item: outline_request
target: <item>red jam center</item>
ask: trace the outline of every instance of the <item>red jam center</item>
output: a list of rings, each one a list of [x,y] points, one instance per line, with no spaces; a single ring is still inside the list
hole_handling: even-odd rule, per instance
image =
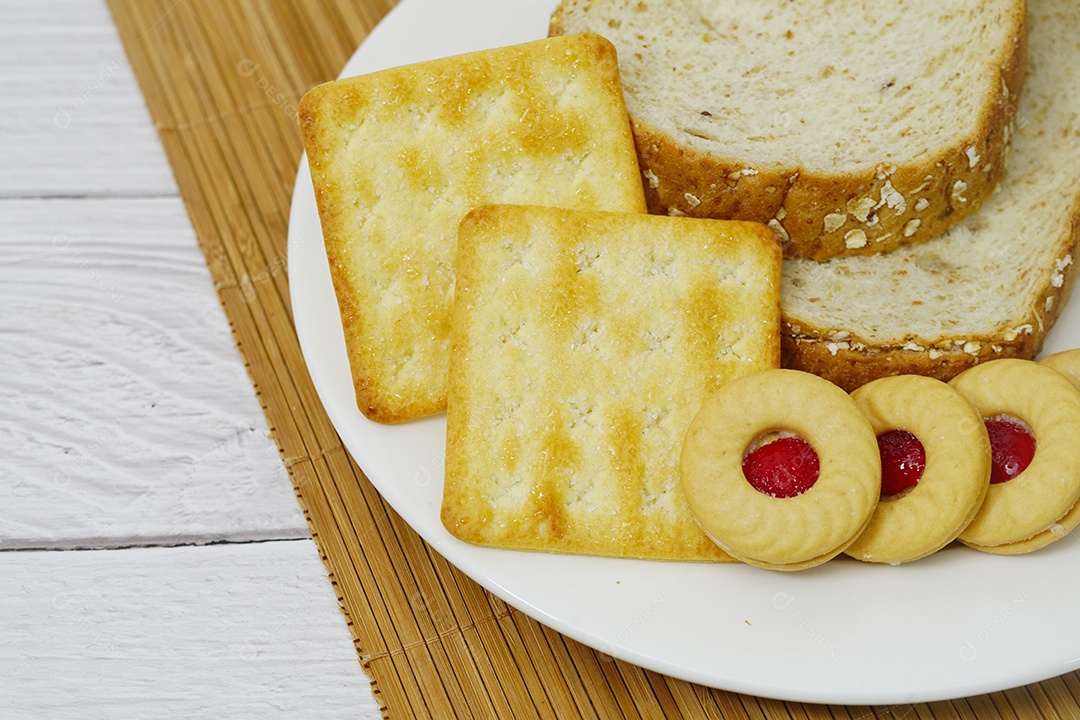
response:
[[[912,433],[902,430],[891,430],[878,435],[877,439],[881,462],[881,498],[889,497],[916,486],[924,473],[926,465],[926,457],[923,445]]]
[[[798,496],[810,489],[818,479],[820,467],[817,453],[806,441],[797,437],[782,437],[759,447],[747,455],[743,462],[742,469],[747,481],[757,490],[767,495],[778,498],[788,498]]]
[[[1006,482],[1014,478],[1025,470],[1031,462],[1035,453],[1035,439],[1029,430],[1019,423],[1007,420],[988,420],[985,424],[988,432],[992,451],[991,484]]]

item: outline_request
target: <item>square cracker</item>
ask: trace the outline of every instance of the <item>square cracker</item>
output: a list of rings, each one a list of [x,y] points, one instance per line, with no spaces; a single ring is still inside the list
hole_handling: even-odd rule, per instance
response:
[[[320,85],[303,97],[298,113],[309,161],[332,277],[340,309],[358,405],[367,417],[382,422],[400,422],[445,410],[449,353],[449,318],[453,295],[457,227],[464,214],[476,206],[497,203],[528,204],[644,213],[645,201],[613,46],[599,36],[586,34],[544,40],[391,69]]]
[[[770,229],[754,223],[494,205],[471,212],[461,223],[457,264],[442,522],[453,535],[469,542],[506,548],[672,560],[731,560],[696,526],[679,485],[679,460],[684,434],[707,393],[733,378],[779,365],[781,249]]]

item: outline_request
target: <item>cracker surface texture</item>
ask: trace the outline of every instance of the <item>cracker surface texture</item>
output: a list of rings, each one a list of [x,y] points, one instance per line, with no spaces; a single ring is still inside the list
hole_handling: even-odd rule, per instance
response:
[[[336,81],[313,88],[301,101],[298,114],[308,158],[359,407],[367,417],[382,422],[400,422],[445,410],[449,351],[449,316],[453,298],[457,224],[471,208],[490,203],[517,203],[630,212],[644,212],[645,201],[621,89],[614,48],[600,36],[586,34],[467,54]]]
[[[679,485],[679,458],[683,437],[706,395],[734,378],[778,366],[780,244],[771,231],[759,224],[614,213],[578,212],[500,205],[471,212],[461,227],[454,312],[443,523],[453,535],[468,542],[505,548],[657,559],[718,561],[731,560],[696,526]]]

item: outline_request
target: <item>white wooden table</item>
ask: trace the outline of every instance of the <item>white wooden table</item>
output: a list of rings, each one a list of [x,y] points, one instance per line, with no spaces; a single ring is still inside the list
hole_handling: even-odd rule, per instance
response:
[[[0,407],[0,716],[15,718],[272,717],[379,718],[378,708],[237,350],[152,123],[103,0],[0,0]]]

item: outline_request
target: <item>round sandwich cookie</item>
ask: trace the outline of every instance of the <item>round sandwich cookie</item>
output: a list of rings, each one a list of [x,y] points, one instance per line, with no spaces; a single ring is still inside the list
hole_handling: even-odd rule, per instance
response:
[[[1080,391],[1080,348],[1060,352],[1041,358],[1038,362],[1057,371],[1062,374]]]
[[[844,551],[848,556],[867,562],[898,564],[926,557],[950,543],[970,524],[988,492],[991,466],[990,442],[981,416],[958,392],[942,381],[918,375],[902,375],[882,378],[862,386],[851,394],[876,432],[881,461],[881,498],[865,531]]]
[[[818,565],[841,553],[863,531],[877,503],[880,490],[880,461],[875,433],[855,401],[840,388],[814,375],[792,370],[768,370],[733,380],[707,399],[687,430],[681,457],[681,483],[692,514],[706,534],[730,555],[750,565],[779,570],[800,570]]]
[[[980,414],[985,422],[991,446],[992,462],[990,485],[984,502],[972,522],[958,537],[961,542],[977,550],[998,554],[1020,554],[1039,549],[1067,535],[1080,521],[1080,511],[1077,507],[1080,488],[1080,393],[1062,374],[1043,364],[1021,359],[998,359],[976,366],[955,377],[950,383]]]

